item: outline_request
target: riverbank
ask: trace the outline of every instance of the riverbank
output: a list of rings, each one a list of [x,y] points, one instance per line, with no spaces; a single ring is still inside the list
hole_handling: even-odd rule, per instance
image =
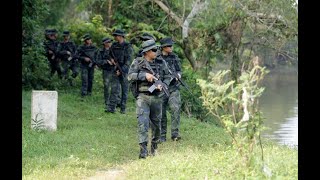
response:
[[[231,146],[231,141],[229,137],[221,128],[209,123],[202,123],[194,119],[181,116],[181,134],[183,139],[179,142],[169,141],[159,145],[158,155],[154,157],[149,157],[145,160],[138,160],[139,147],[137,143],[137,128],[135,114],[134,100],[130,98],[128,104],[128,111],[126,115],[120,114],[106,114],[103,109],[103,98],[101,94],[96,94],[81,101],[77,91],[59,92],[58,105],[58,130],[54,132],[35,132],[30,129],[31,105],[31,91],[22,91],[22,118],[23,122],[22,137],[22,171],[23,179],[97,179],[101,178],[130,179],[239,179],[247,178],[268,179],[266,175],[272,173],[272,178],[289,179],[297,179],[298,173],[298,151],[269,141],[264,140],[264,163],[267,168],[267,173],[262,172],[262,164],[257,155],[256,162],[257,166],[251,169],[247,169],[240,166],[241,160],[238,154]],[[260,148],[256,148],[256,155],[261,154]]]

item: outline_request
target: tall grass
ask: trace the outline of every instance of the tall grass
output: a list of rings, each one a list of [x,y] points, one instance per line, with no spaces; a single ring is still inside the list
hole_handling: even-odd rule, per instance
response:
[[[211,123],[205,123],[181,116],[181,134],[183,139],[179,142],[168,141],[160,145],[157,156],[149,157],[145,160],[138,160],[139,149],[137,135],[137,124],[134,101],[131,95],[129,96],[127,114],[109,114],[104,112],[104,103],[101,81],[97,79],[98,83],[94,87],[93,96],[88,97],[81,101],[79,89],[59,90],[57,131],[51,132],[31,130],[31,91],[22,91],[22,117],[23,121],[22,138],[22,171],[23,179],[99,179],[111,179],[110,175],[113,171],[112,178],[122,179],[222,179],[268,179],[261,170],[261,165],[250,169],[243,169],[238,165],[239,155],[231,146],[231,141],[222,129]],[[283,179],[297,179],[298,164],[297,150],[275,144],[264,140],[264,155],[265,163],[272,172],[272,177]],[[255,152],[259,154],[259,148]],[[170,139],[169,133],[166,138]],[[116,169],[119,173],[115,175]],[[259,164],[259,157],[256,162]]]

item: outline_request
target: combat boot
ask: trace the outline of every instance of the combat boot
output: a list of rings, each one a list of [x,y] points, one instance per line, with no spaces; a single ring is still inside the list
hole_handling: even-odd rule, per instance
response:
[[[161,136],[160,139],[161,144],[162,142],[166,142],[166,136]]]
[[[140,150],[139,159],[142,159],[140,158],[145,159],[147,157],[148,153],[147,146],[147,142],[143,142],[145,143],[139,143],[140,147]]]
[[[122,114],[126,114],[126,110],[122,108],[121,107],[120,113]]]
[[[178,141],[181,140],[181,136],[179,135],[174,135],[170,138],[174,141]]]
[[[151,145],[151,155],[154,156],[155,156],[157,152],[157,147],[158,149],[157,145],[159,144],[152,142]]]

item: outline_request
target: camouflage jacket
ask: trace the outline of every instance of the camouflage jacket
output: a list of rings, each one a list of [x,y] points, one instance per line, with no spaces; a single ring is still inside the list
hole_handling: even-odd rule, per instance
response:
[[[143,57],[137,57],[132,63],[129,70],[128,74],[128,78],[129,82],[136,82],[138,83],[138,87],[140,92],[147,91],[147,90],[153,83],[147,81],[146,77],[146,73],[154,74],[152,72],[152,71],[158,75],[159,75],[163,83],[164,83],[168,86],[169,85],[171,76],[170,76],[168,68],[166,64],[163,60],[159,59],[156,59],[151,62],[149,62]]]
[[[110,54],[110,50],[105,48],[101,48],[98,52],[96,58],[96,62],[99,67],[105,70],[111,70],[115,68],[115,66],[113,65],[111,65],[107,62],[106,61],[111,59]]]

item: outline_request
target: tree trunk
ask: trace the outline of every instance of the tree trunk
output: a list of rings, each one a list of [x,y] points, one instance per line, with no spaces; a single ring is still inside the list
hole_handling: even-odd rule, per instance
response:
[[[243,32],[243,19],[241,19],[237,17],[235,17],[231,24],[227,29],[227,31],[228,37],[231,42],[232,46],[231,45],[232,59],[231,66],[230,71],[231,69],[232,78],[237,84],[239,78],[241,74],[241,62],[238,51],[241,43],[241,39]]]
[[[188,39],[189,38],[184,38],[183,41],[182,48],[186,57],[188,60],[192,68],[192,69],[196,71],[197,67],[196,69],[196,62],[192,55],[192,47],[190,47],[190,43]]]
[[[108,7],[108,16],[107,27],[110,27],[111,26],[112,12],[112,1],[114,0],[109,0]]]
[[[194,70],[198,69],[197,68],[196,61],[192,55],[192,51],[193,49],[190,45],[190,43],[188,37],[189,27],[190,23],[194,18],[194,17],[200,13],[207,7],[208,3],[206,0],[205,1],[199,0],[195,0],[192,5],[192,9],[185,20],[183,22],[183,19],[178,16],[165,5],[162,1],[158,0],[154,0],[155,3],[163,10],[173,19],[175,20],[178,25],[182,28],[182,44],[181,44],[185,55],[193,69]]]

